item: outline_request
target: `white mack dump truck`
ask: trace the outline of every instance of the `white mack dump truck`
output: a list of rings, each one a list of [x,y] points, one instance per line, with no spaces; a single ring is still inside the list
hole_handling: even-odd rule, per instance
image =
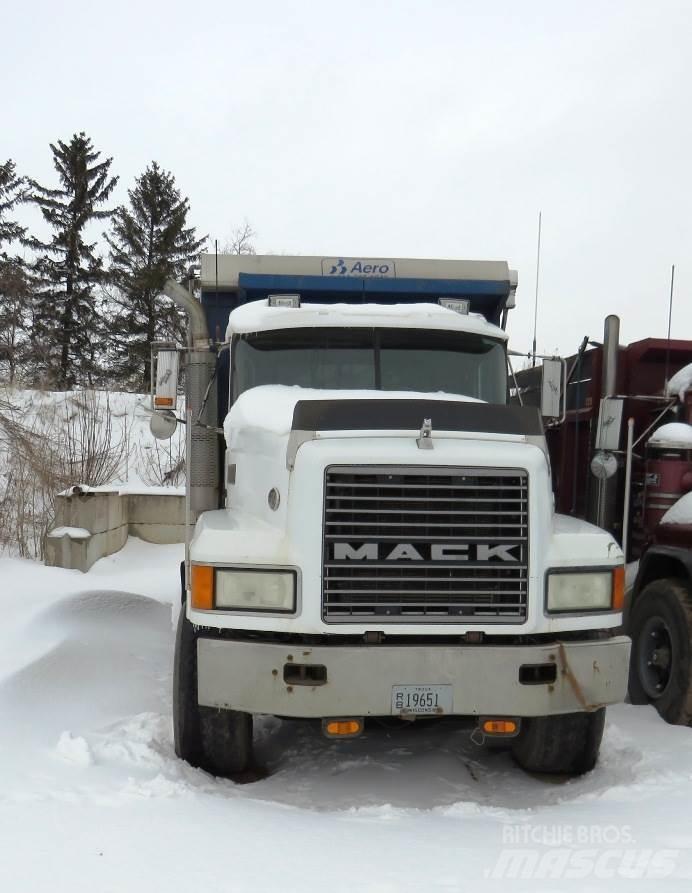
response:
[[[320,719],[326,737],[357,736],[370,716],[410,723],[420,717],[454,717],[475,727],[474,741],[505,739],[519,765],[530,771],[580,773],[595,766],[608,704],[624,700],[631,641],[618,633],[624,592],[623,556],[612,536],[586,523],[554,514],[543,422],[539,410],[510,404],[506,320],[514,301],[516,274],[503,262],[202,255],[199,300],[171,281],[164,292],[188,311],[190,328],[187,350],[159,349],[154,356],[153,430],[161,437],[173,430],[178,354],[186,361],[189,531],[174,672],[175,745],[178,756],[215,774],[233,775],[252,765],[253,715]],[[547,381],[545,411],[558,417],[561,403],[553,381]]]

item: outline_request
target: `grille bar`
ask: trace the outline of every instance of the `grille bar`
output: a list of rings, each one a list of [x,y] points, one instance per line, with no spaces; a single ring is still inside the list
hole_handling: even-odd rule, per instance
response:
[[[524,622],[527,614],[528,572],[528,473],[519,469],[387,467],[333,467],[327,468],[325,485],[323,561],[323,618],[328,622],[352,622],[374,618],[380,622],[424,622],[433,616],[435,622]]]
[[[490,490],[495,489],[496,485],[450,485],[434,483],[428,484],[411,484],[410,489],[415,490],[417,489],[454,491],[461,490]],[[355,483],[347,485],[352,488],[368,488],[387,489],[397,487],[400,485],[363,483]],[[503,489],[510,492],[523,489],[520,485],[515,486],[509,485],[503,485]],[[337,486],[332,483],[327,486]]]

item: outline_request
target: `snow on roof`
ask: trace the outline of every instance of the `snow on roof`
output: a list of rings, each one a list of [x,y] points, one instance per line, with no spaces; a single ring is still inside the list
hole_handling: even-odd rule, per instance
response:
[[[663,425],[657,429],[648,441],[648,445],[659,448],[692,449],[692,425],[686,423],[672,422]]]
[[[686,493],[663,515],[660,524],[692,524],[692,493]]]
[[[241,394],[229,411],[224,422],[224,431],[227,445],[230,449],[234,431],[253,429],[258,429],[277,435],[287,435],[291,431],[294,411],[296,403],[301,400],[374,399],[410,399],[451,400],[461,402],[482,402],[474,398],[441,392],[429,393],[398,391],[364,390],[327,390],[302,388],[298,386],[270,385],[263,385],[248,390]]]
[[[426,303],[385,305],[381,304],[301,304],[299,308],[269,307],[267,300],[258,300],[238,307],[230,314],[226,335],[228,341],[233,334],[242,334],[262,331],[295,328],[326,327],[348,328],[353,327],[412,328],[467,332],[484,335],[506,341],[508,336],[502,329],[487,322],[481,314],[461,314],[437,304]]]
[[[692,364],[688,364],[673,375],[666,387],[666,395],[671,397],[677,395],[682,403],[687,390],[692,389]]]

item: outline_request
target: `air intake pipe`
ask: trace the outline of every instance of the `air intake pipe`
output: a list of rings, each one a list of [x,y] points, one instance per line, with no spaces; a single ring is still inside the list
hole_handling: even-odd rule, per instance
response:
[[[185,288],[170,278],[164,285],[163,293],[186,312],[189,320],[187,361],[185,367],[187,439],[186,462],[189,515],[187,523],[193,527],[200,513],[219,508],[219,436],[217,432],[217,404],[216,387],[211,387],[205,406],[204,397],[214,372],[216,361],[204,312],[200,303]]]

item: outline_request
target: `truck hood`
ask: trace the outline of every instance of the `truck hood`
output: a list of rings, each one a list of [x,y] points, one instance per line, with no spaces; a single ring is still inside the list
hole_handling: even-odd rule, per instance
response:
[[[338,401],[405,400],[448,401],[479,404],[484,402],[471,397],[442,392],[430,393],[402,391],[355,390],[322,390],[302,388],[298,386],[264,385],[245,391],[232,406],[224,422],[224,430],[227,447],[231,449],[237,447],[239,438],[244,441],[246,433],[252,431],[287,438],[293,428],[294,416],[297,404],[303,401],[334,402]]]
[[[383,447],[394,462],[396,441],[417,445],[413,457],[406,451],[408,464],[424,464],[433,457],[423,446],[457,443],[455,463],[464,464],[465,447],[488,441],[530,443],[546,452],[539,410],[516,406],[494,405],[458,395],[356,390],[330,391],[281,386],[262,386],[247,391],[237,400],[225,419],[227,504],[232,510],[274,526],[282,527],[292,473],[298,457],[309,442],[352,442],[351,452],[362,454],[362,461],[369,462]],[[281,505],[276,512],[268,507],[269,489],[278,491]],[[426,420],[431,420],[431,440],[421,440],[421,429]]]

